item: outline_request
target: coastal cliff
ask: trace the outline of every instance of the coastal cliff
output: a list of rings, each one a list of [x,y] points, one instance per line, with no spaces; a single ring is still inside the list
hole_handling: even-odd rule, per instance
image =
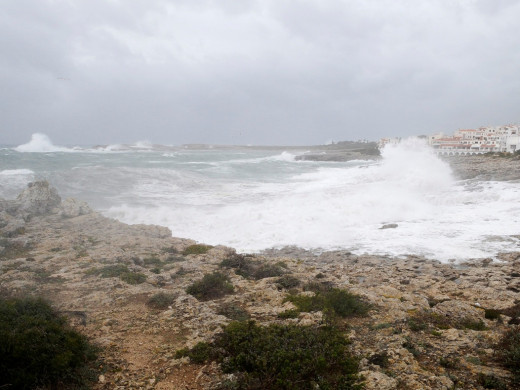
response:
[[[365,315],[334,319],[337,327],[350,341],[349,352],[359,360],[358,368],[367,389],[475,389],[507,387],[488,387],[489,383],[515,388],[511,372],[500,358],[500,341],[507,332],[518,329],[520,321],[520,253],[505,253],[498,256],[500,261],[484,259],[448,264],[415,256],[404,258],[353,254],[343,251],[315,254],[296,248],[288,248],[250,255],[237,255],[231,247],[198,245],[192,240],[172,237],[169,229],[157,226],[124,224],[94,212],[83,202],[71,199],[63,200],[47,182],[35,182],[14,200],[0,202],[0,293],[4,296],[36,295],[46,298],[80,331],[101,347],[101,362],[95,389],[216,389],[233,380],[214,360],[199,364],[176,351],[192,348],[200,342],[211,342],[234,319],[251,319],[262,325],[274,324],[319,325],[328,321],[327,310],[306,310],[298,306],[296,297],[326,296],[324,291],[346,291],[360,298],[369,309]],[[233,289],[225,293],[205,296],[193,293],[194,285],[213,273],[222,274]]]

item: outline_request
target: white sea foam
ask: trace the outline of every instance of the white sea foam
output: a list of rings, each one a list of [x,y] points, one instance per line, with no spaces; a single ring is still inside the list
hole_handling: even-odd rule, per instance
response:
[[[379,163],[365,163],[355,166],[323,166],[319,169],[295,175],[284,181],[230,182],[207,182],[200,176],[198,184],[188,189],[183,183],[168,193],[167,187],[150,181],[137,188],[141,201],[148,199],[148,205],[125,205],[111,208],[107,214],[130,223],[154,223],[170,227],[174,235],[192,238],[206,243],[230,245],[241,251],[256,251],[270,247],[297,245],[304,248],[347,249],[359,253],[385,253],[395,255],[414,253],[441,260],[491,256],[501,250],[518,249],[518,239],[497,241],[493,237],[517,234],[520,230],[520,189],[517,184],[488,182],[474,189],[471,183],[455,181],[447,164],[439,159],[425,144],[417,140],[408,140],[399,145],[386,147],[382,152],[383,160]],[[381,230],[382,224],[397,223],[399,228]]]
[[[0,171],[0,175],[4,176],[8,176],[27,175],[33,175],[34,173],[32,170],[28,169],[14,169],[12,170],[4,170]]]
[[[14,150],[19,152],[38,153],[63,152],[73,152],[79,149],[73,149],[54,145],[48,136],[44,134],[40,133],[34,133],[28,143],[20,145],[14,148]]]

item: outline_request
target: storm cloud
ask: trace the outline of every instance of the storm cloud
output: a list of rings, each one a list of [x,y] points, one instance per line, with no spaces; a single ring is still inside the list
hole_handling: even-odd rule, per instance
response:
[[[357,0],[329,1],[307,0],[171,0],[8,0],[3,2],[0,22],[0,144],[26,143],[33,132],[47,133],[56,144],[103,144],[147,140],[154,143],[287,144],[315,144],[333,140],[377,139],[384,136],[406,136],[519,121],[520,91],[520,0]]]

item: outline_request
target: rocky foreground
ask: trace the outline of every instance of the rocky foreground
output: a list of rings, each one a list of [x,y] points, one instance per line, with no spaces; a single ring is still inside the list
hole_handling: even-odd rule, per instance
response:
[[[295,318],[280,319],[280,315],[296,307],[285,299],[288,293],[314,294],[304,286],[315,283],[347,289],[371,304],[370,315],[341,321],[353,353],[360,358],[360,370],[365,379],[366,389],[474,389],[515,387],[510,382],[511,373],[502,367],[497,346],[504,332],[520,327],[520,253],[501,254],[499,262],[488,259],[471,261],[461,264],[447,264],[412,256],[404,259],[376,256],[358,256],[345,252],[328,252],[318,255],[292,249],[248,256],[249,260],[264,264],[269,271],[248,277],[220,264],[234,255],[234,249],[223,247],[202,247],[187,239],[172,238],[169,229],[156,226],[126,225],[93,212],[85,203],[71,199],[63,200],[45,181],[31,184],[16,200],[0,202],[0,293],[14,295],[33,294],[46,297],[81,331],[102,347],[100,370],[95,389],[214,389],[226,378],[217,364],[192,364],[188,358],[175,359],[175,351],[193,346],[200,341],[209,341],[237,314],[248,317],[262,324],[277,323],[315,324],[322,322],[323,312],[298,313]],[[227,274],[235,291],[218,299],[200,301],[185,291],[193,283],[214,270]],[[158,292],[170,298],[166,305],[153,304]]]

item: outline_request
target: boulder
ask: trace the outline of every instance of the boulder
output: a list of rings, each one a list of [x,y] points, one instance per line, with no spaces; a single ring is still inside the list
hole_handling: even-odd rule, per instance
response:
[[[61,201],[61,198],[55,188],[51,187],[47,181],[36,181],[28,184],[28,187],[15,199],[18,206],[18,212],[25,214],[28,217],[35,215],[44,215],[52,213],[56,207],[60,205]]]
[[[84,215],[92,213],[92,210],[86,202],[72,198],[67,198],[61,203],[60,210],[60,214],[62,217],[69,218],[77,217],[81,215]]]
[[[360,373],[365,379],[365,390],[392,390],[397,388],[398,383],[396,379],[392,378],[381,372],[373,371],[367,371],[369,370],[360,372]]]
[[[380,229],[393,229],[398,227],[398,224],[392,223],[388,224],[384,224],[381,228],[380,226]]]
[[[433,312],[451,319],[457,321],[465,320],[478,321],[484,319],[484,310],[475,307],[465,302],[460,301],[456,300],[452,300],[439,303],[433,308]]]

